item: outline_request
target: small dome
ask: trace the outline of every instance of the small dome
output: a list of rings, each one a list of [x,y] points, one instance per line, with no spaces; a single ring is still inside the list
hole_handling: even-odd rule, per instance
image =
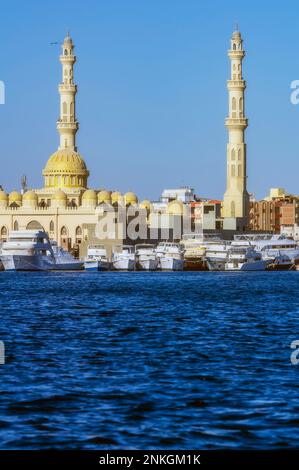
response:
[[[67,196],[66,195],[62,190],[58,190],[53,196],[53,200],[60,201],[65,201],[67,200]]]
[[[111,197],[112,204],[117,203],[115,202],[119,202],[121,201],[121,197],[122,197],[120,192],[116,191],[114,192],[112,192]]]
[[[168,214],[175,215],[183,215],[184,210],[184,206],[182,202],[178,200],[175,200],[168,203],[167,210]]]
[[[103,190],[99,192],[97,197],[98,201],[99,204],[103,203],[107,203],[107,204],[111,203],[111,193],[105,190]]]
[[[4,192],[6,191],[1,190],[0,193],[0,201],[7,201],[8,199],[8,197],[6,193]]]
[[[9,195],[9,203],[16,203],[21,204],[22,200],[22,195],[20,193],[16,191],[12,191]]]
[[[240,31],[236,30],[233,32],[232,38],[235,39],[241,39],[241,35]]]
[[[152,210],[151,209],[151,202],[148,200],[143,200],[140,204],[140,208],[146,209],[148,211]]]
[[[67,33],[67,35],[64,39],[64,44],[72,44],[72,38],[71,38],[69,33]]]
[[[87,201],[85,200],[91,201],[89,200],[95,201],[97,200],[97,196],[95,191],[91,189],[88,189],[90,190],[86,190],[83,194],[82,199],[83,200]]]
[[[36,193],[33,191],[30,190],[26,192],[23,196],[23,201],[37,201],[38,198]]]
[[[138,199],[135,193],[131,192],[127,192],[124,197],[125,203],[126,205],[133,204],[131,205],[137,204],[138,200]]]

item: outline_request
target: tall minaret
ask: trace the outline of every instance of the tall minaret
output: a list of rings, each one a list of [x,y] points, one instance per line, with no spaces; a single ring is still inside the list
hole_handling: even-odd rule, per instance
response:
[[[73,67],[76,61],[76,57],[73,53],[74,46],[71,37],[68,33],[62,45],[62,53],[60,56],[60,61],[62,65],[62,82],[59,86],[60,102],[60,118],[57,123],[57,129],[60,135],[60,144],[59,149],[61,150],[67,148],[76,151],[76,135],[79,125],[76,120],[75,107],[75,98],[77,91],[77,87],[73,82]]]
[[[245,116],[245,108],[244,95],[246,84],[242,74],[242,61],[245,55],[243,48],[243,41],[240,33],[237,29],[232,36],[231,43],[231,47],[228,53],[231,63],[231,79],[227,81],[227,85],[229,97],[229,116],[225,119],[225,124],[228,130],[227,159],[227,188],[224,197],[223,213],[224,219],[224,228],[234,228],[240,230],[245,230],[248,222],[249,200],[249,196],[246,187],[246,181],[247,177],[246,170],[246,156],[245,129],[247,128],[248,122]],[[231,223],[226,224],[225,218],[231,218],[236,220],[235,227]]]

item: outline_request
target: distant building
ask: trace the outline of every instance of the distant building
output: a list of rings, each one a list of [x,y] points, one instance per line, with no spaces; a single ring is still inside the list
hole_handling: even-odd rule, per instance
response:
[[[265,231],[284,234],[295,238],[299,238],[299,230],[298,226],[299,222],[299,197],[288,193],[282,188],[270,188],[270,194],[260,201],[252,201],[250,204],[250,229],[256,231]]]

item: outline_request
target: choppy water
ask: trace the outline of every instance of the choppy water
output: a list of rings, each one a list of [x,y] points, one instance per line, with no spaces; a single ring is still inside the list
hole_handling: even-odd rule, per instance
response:
[[[290,342],[299,338],[299,272],[282,273],[50,273],[46,274],[14,273],[0,273],[0,338],[6,345],[6,364],[0,366],[1,382],[0,407],[0,449],[74,448],[89,449],[117,448],[138,449],[180,448],[186,449],[299,447],[299,367],[290,363]]]

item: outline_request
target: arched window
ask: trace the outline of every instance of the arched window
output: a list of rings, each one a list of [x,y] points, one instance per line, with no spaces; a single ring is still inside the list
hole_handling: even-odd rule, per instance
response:
[[[238,168],[238,177],[241,177],[241,166],[239,163]]]
[[[241,149],[238,149],[238,160],[241,160]]]
[[[67,114],[67,103],[65,102],[64,101],[62,106],[63,110],[63,114]]]
[[[14,231],[18,231],[19,229],[19,225],[17,221],[15,221],[13,225],[13,229]]]
[[[27,224],[27,225],[26,229],[29,230],[44,230],[43,226],[37,221],[35,220],[31,221]]]
[[[68,55],[68,52],[66,48],[64,51],[64,55]]]
[[[233,46],[233,50],[236,50],[236,44],[234,42]]]
[[[234,96],[232,99],[232,110],[236,110],[236,99]]]
[[[235,160],[235,149],[232,149],[231,156],[231,160]]]
[[[231,168],[231,176],[234,177],[235,175],[235,165],[232,165]]]
[[[61,236],[67,236],[68,232],[66,227],[64,225],[61,229]]]
[[[243,112],[243,99],[244,98],[240,97],[239,102],[239,110],[242,115]]]
[[[1,237],[6,237],[7,235],[7,229],[4,225],[1,229]]]
[[[76,229],[76,236],[82,236],[82,229],[79,225]]]
[[[72,101],[70,104],[70,113],[72,117],[74,113],[74,104]]]
[[[52,220],[50,223],[49,230],[50,232],[54,232],[54,223]]]
[[[231,203],[231,217],[235,217],[235,203],[233,200]]]

